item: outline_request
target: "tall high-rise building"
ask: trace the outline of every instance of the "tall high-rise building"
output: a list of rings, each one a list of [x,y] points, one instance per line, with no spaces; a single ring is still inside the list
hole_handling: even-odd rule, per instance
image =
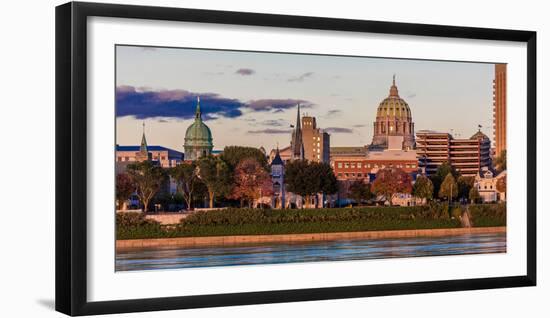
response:
[[[499,156],[503,150],[506,150],[506,85],[507,79],[506,70],[507,64],[495,64],[495,77],[493,81],[493,121],[495,149],[495,155]]]
[[[316,118],[311,116],[302,116],[302,139],[304,150],[304,158],[310,161],[328,163],[330,160],[330,136],[328,133],[317,127],[316,122]]]

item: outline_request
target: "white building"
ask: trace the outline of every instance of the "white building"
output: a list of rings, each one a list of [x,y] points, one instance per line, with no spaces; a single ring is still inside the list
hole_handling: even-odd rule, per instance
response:
[[[482,202],[491,202],[506,201],[506,191],[499,191],[497,188],[497,184],[501,178],[506,178],[506,171],[502,172],[496,176],[488,169],[483,169],[475,178],[474,185],[477,189],[480,195]]]

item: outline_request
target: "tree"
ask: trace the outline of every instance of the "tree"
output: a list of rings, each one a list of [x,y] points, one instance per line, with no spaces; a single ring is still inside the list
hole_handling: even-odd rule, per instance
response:
[[[338,186],[336,178],[330,165],[325,163],[311,162],[304,160],[296,160],[287,164],[285,168],[285,182],[287,185],[287,190],[305,198],[308,206],[311,201],[311,197],[320,193],[325,194],[332,194],[338,192]]]
[[[235,169],[242,160],[251,158],[256,160],[262,168],[264,168],[267,172],[267,157],[263,152],[256,148],[251,147],[235,146],[226,146],[220,158],[229,165],[230,169]]]
[[[478,190],[475,186],[471,188],[469,192],[469,198],[471,203],[475,203],[476,202],[480,199],[480,195]]]
[[[439,193],[441,184],[449,173],[451,173],[455,179],[459,176],[459,175],[457,171],[449,163],[445,161],[438,168],[436,172],[431,178],[431,180],[434,186],[434,193]]]
[[[123,210],[125,209],[125,203],[129,198],[136,188],[130,176],[126,173],[119,173],[116,177],[116,197],[118,209]]]
[[[361,204],[362,201],[370,199],[372,196],[372,194],[370,190],[370,184],[367,184],[361,181],[356,181],[350,184],[348,191],[348,196],[352,199],[358,204]]]
[[[457,180],[458,190],[458,197],[462,199],[463,198],[467,198],[469,197],[469,193],[471,189],[474,185],[475,179],[474,177],[460,176],[459,176]]]
[[[235,185],[231,197],[240,200],[242,207],[244,200],[248,201],[250,208],[254,200],[266,195],[271,195],[272,188],[270,175],[267,172],[256,159],[249,158],[241,161],[239,163],[236,167],[234,173],[234,181]]]
[[[506,150],[502,150],[500,154],[495,158],[495,166],[498,173],[502,172],[502,171],[506,170],[507,154]]]
[[[136,192],[138,197],[143,205],[143,211],[148,212],[149,203],[153,197],[160,189],[166,180],[166,176],[162,168],[149,161],[145,161],[129,164],[127,168],[128,175],[131,177],[136,186]]]
[[[432,181],[427,177],[422,175],[418,175],[420,176],[417,176],[415,184],[414,184],[412,192],[414,196],[420,198],[428,200],[426,201],[433,199],[433,195],[434,187]]]
[[[177,185],[177,189],[182,195],[186,203],[188,211],[193,209],[194,196],[197,186],[201,182],[198,177],[198,170],[196,165],[193,161],[189,163],[185,162],[170,169],[170,175],[175,181]]]
[[[208,190],[209,202],[209,207],[214,208],[214,197],[229,194],[231,185],[230,171],[226,163],[218,157],[210,156],[203,156],[198,161],[198,175],[201,180],[206,186]]]
[[[439,193],[438,193],[440,198],[444,198],[449,200],[452,201],[452,199],[457,197],[458,195],[458,186],[452,173],[449,173],[445,178],[443,182],[440,187]]]
[[[507,184],[507,180],[506,176],[503,176],[497,179],[496,188],[499,192],[506,192]]]
[[[386,168],[378,171],[375,179],[373,183],[373,191],[378,195],[382,195],[392,204],[393,196],[397,193],[411,193],[412,189],[412,179],[410,175],[401,169],[397,168]]]

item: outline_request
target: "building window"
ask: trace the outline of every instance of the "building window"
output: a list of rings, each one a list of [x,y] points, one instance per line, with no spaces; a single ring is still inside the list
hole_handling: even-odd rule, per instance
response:
[[[342,166],[342,162],[338,162],[337,164],[338,168],[342,168],[343,164]]]
[[[166,160],[166,158],[167,157],[163,156],[162,155],[161,160]]]
[[[362,173],[358,173],[357,175],[358,177],[362,177]]]
[[[413,164],[412,163],[411,168],[416,168],[416,166],[417,165]]]
[[[349,163],[346,162],[344,165],[344,166],[346,169],[349,168]]]
[[[351,163],[351,168],[354,169],[355,169],[355,163]]]
[[[344,176],[347,177],[350,175],[348,173],[344,173]]]
[[[338,177],[342,177],[342,173],[338,173]]]
[[[358,169],[362,168],[362,163],[357,163],[357,168],[360,168]]]
[[[129,157],[125,157],[124,160],[125,161],[129,161]]]
[[[117,161],[120,161],[118,162],[122,161],[122,157],[117,157]]]

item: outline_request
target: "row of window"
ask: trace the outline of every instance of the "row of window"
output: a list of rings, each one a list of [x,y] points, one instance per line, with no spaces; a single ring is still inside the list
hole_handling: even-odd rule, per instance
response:
[[[355,163],[355,162],[350,163],[348,162],[337,162],[337,167],[341,169],[342,168],[346,168],[346,169],[350,168],[353,169],[357,168],[359,169],[363,168],[363,164],[360,162]],[[382,169],[386,167],[386,165],[382,164],[380,164],[382,165],[366,163],[368,164],[364,164],[365,168],[382,168]],[[416,164],[397,164],[396,163],[395,168],[416,168]],[[393,163],[388,165],[389,169],[394,167]]]
[[[338,177],[342,177],[343,176],[347,178],[349,177],[356,178],[354,177],[362,178],[363,176],[367,177],[368,176],[367,174],[357,173],[338,173],[337,175]]]
[[[131,158],[127,156],[123,157],[119,156],[118,158],[117,156],[117,160],[118,162],[127,161],[134,161],[132,157],[132,160],[129,159]],[[164,156],[162,156],[160,157],[162,161],[166,160],[166,157]],[[152,160],[159,160],[159,157],[157,156],[152,158],[154,159]]]

